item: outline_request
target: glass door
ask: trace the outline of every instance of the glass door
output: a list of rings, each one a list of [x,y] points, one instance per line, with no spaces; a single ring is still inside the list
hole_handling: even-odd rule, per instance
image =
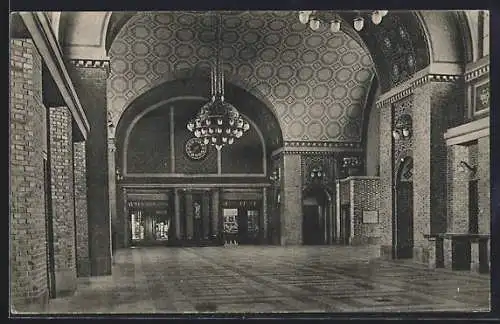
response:
[[[172,212],[170,212],[167,202],[157,201],[128,201],[132,245],[154,245],[168,242],[171,237],[170,233],[172,220]]]

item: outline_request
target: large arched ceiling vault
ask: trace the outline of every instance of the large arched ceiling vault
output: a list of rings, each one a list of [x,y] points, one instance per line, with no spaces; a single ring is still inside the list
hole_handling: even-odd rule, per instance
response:
[[[278,118],[285,140],[306,141],[329,141],[356,142],[360,140],[361,128],[366,97],[374,74],[373,64],[368,52],[355,41],[343,33],[314,32],[299,23],[294,12],[236,12],[223,14],[223,55],[226,80],[268,101]],[[208,71],[210,62],[214,55],[213,48],[215,41],[213,16],[205,13],[185,12],[181,13],[161,12],[149,13],[138,13],[123,27],[112,44],[109,54],[111,61],[111,73],[108,86],[108,105],[113,116],[119,115],[135,98],[158,84],[187,76],[195,70]]]
[[[371,58],[363,47],[368,48],[375,65],[382,92],[409,78],[414,72],[432,63],[461,64],[470,60],[475,47],[471,45],[470,17],[466,11],[466,19],[460,19],[461,12],[426,11],[410,12],[390,12],[380,26],[373,28],[369,23],[358,35],[351,29],[337,36],[324,32],[313,32],[297,23],[297,12],[247,12],[225,16],[225,53],[229,80],[272,103],[281,123],[285,140],[359,141],[366,96],[374,70],[374,66],[358,64]],[[95,59],[111,57],[113,88],[110,81],[109,106],[116,118],[127,105],[148,88],[178,77],[187,70],[206,67],[206,49],[211,43],[208,23],[199,14],[189,13],[175,18],[168,13],[100,12],[64,12],[59,16],[57,33],[66,56],[75,59]],[[352,89],[346,83],[365,71],[371,72],[370,81],[358,81],[354,88],[364,88],[364,93],[355,89],[354,104],[347,102],[341,94]],[[127,72],[146,68],[153,70],[132,80],[126,76]],[[352,21],[352,15],[346,12],[341,14],[345,21]],[[130,45],[132,34],[143,39]],[[300,77],[305,78],[312,69],[313,78],[302,81]],[[122,65],[126,55],[134,61]],[[357,56],[358,62],[349,64],[352,56]],[[196,55],[183,58],[191,50]],[[348,73],[352,79],[341,82]],[[337,75],[337,80],[322,80]],[[342,56],[346,56],[347,64],[342,63]],[[279,58],[274,57],[272,53],[280,53]],[[322,85],[328,87],[327,94],[323,97],[326,89]],[[318,81],[321,86],[315,86],[314,81]],[[166,61],[165,55],[169,56],[171,61]],[[332,63],[331,55],[337,56]],[[282,24],[285,29],[277,31]],[[298,96],[292,97],[294,92],[298,92]],[[335,48],[335,42],[342,43]],[[282,53],[292,53],[288,57]],[[148,53],[142,54],[146,47]],[[288,77],[291,72],[295,77]]]

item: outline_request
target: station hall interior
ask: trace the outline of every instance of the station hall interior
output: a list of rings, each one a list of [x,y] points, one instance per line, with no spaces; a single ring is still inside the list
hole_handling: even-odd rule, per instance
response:
[[[10,218],[9,235],[10,305],[12,313],[120,313],[424,311],[457,310],[486,311],[490,309],[490,27],[488,10],[249,11],[106,11],[16,12],[10,14],[10,104],[9,108]]]

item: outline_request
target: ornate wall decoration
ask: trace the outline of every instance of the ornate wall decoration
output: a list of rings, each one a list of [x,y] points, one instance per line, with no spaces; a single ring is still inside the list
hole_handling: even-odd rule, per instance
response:
[[[396,125],[398,121],[403,116],[412,116],[413,100],[413,94],[396,102],[392,104],[393,110],[393,122],[392,129],[395,129]],[[393,156],[396,163],[406,156],[410,152],[412,151],[413,141],[413,136],[405,138],[402,135],[400,138],[396,139],[392,138],[394,142],[393,149],[394,147]],[[397,170],[397,168],[394,169]]]
[[[315,184],[320,184],[328,187],[334,183],[335,177],[335,165],[334,167],[335,160],[332,154],[327,155],[325,154],[303,154],[301,158],[302,177],[303,189]],[[317,173],[319,170],[322,174],[322,178],[318,179],[311,177],[311,173]]]
[[[374,69],[371,57],[357,42],[345,34],[314,33],[297,21],[295,12],[263,12],[253,11],[227,14],[223,17],[224,31],[223,55],[227,81],[266,98],[272,105],[278,118],[285,140],[308,141],[359,142],[367,94],[374,75]],[[188,76],[191,70],[208,70],[214,38],[209,15],[190,12],[177,13],[165,12],[140,13],[130,19],[117,36],[110,49],[111,69],[108,87],[108,101],[110,110],[116,119],[135,97],[166,81]]]
[[[384,19],[380,25],[374,27],[369,25],[359,33],[372,54],[374,60],[377,64],[380,82],[383,92],[411,78],[415,72],[420,70],[428,65],[430,61],[429,57],[429,53],[426,42],[425,34],[413,13],[400,13],[390,12]]]

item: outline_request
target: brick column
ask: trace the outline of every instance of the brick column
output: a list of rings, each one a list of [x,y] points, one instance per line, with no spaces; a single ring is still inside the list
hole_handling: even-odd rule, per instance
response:
[[[220,214],[219,205],[220,193],[219,189],[212,190],[212,238],[217,238],[219,234],[219,228],[220,230],[219,223],[219,212]]]
[[[82,277],[86,277],[90,276],[90,271],[88,225],[87,200],[86,167],[86,142],[73,142],[74,170],[74,184],[75,206],[75,217],[76,253],[76,262],[77,276]]]
[[[490,181],[490,137],[483,137],[478,139],[478,163],[477,167],[479,206],[478,225],[479,233],[486,234],[491,233],[490,227],[491,213],[491,207],[490,190],[491,186]]]
[[[393,206],[393,171],[392,132],[392,109],[390,104],[386,103],[386,104],[379,106],[380,112],[380,129],[379,133],[380,139],[380,152],[379,156],[380,160],[380,196],[379,219],[379,223],[381,235],[381,255],[385,257],[391,257],[392,245]],[[338,233],[340,233],[340,223],[336,223],[339,227]],[[340,210],[337,211],[340,218]]]
[[[464,161],[469,162],[469,154],[467,146],[457,145],[448,146],[448,201],[447,232],[460,233],[468,233],[469,213],[468,207],[469,201],[468,202],[469,193],[468,186],[469,176],[468,172],[461,172],[459,165],[460,161]]]
[[[47,136],[45,128],[45,117],[46,111],[42,102],[42,64],[40,56],[31,39],[10,39],[10,107],[9,111],[10,125],[9,139],[10,183],[10,257],[9,261],[10,269],[10,289],[11,311],[16,312],[31,310],[43,310],[48,301],[46,242],[45,210],[44,195],[44,169],[43,158],[44,143]]]
[[[301,156],[298,154],[283,154],[283,162],[281,182],[280,227],[281,236],[280,241],[281,245],[302,245],[302,185],[301,162]]]
[[[447,166],[447,148],[444,138],[444,134],[448,128],[451,116],[450,107],[460,111],[460,107],[463,103],[463,85],[452,77],[443,78],[430,75],[427,82],[414,90],[413,115],[413,131],[414,171],[413,175],[414,193],[414,245],[416,250],[423,248],[426,240],[423,235],[445,232],[447,228],[447,178],[446,174]]]
[[[193,231],[193,223],[194,219],[193,208],[193,197],[191,192],[186,191],[185,198],[185,207],[186,227],[186,237],[187,241],[192,239],[194,234]]]
[[[108,185],[109,181],[108,166],[108,145],[107,102],[106,95],[109,61],[76,60],[70,62],[69,71],[81,103],[89,120],[90,126],[87,142],[87,173],[89,232],[91,271],[91,276],[111,275],[111,224],[109,208],[110,204]]]
[[[49,150],[50,162],[53,221],[53,235],[55,270],[55,277],[56,297],[63,296],[76,291],[76,267],[75,244],[75,213],[73,179],[74,181],[73,168],[72,117],[68,107],[51,107],[49,110]]]
[[[435,269],[436,267],[436,248],[437,246],[435,237],[430,237],[432,238],[428,238],[428,243],[426,248],[428,256],[428,260],[427,264],[429,269]]]

